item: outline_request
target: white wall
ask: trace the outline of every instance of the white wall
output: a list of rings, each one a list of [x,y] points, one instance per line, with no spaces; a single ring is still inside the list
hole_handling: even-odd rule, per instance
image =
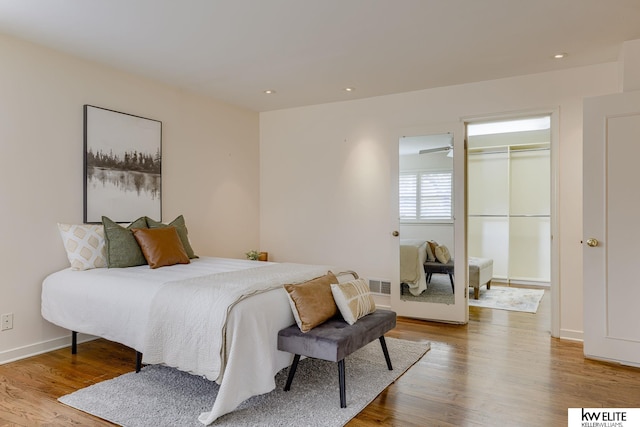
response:
[[[46,275],[68,265],[56,226],[57,222],[81,223],[83,216],[82,158],[83,148],[83,104],[90,104],[163,121],[163,177],[162,188],[163,220],[169,221],[184,213],[194,250],[199,254],[242,258],[247,250],[258,247],[259,201],[258,169],[259,165],[259,117],[257,113],[234,107],[11,38],[0,35],[0,190],[0,222],[3,226],[0,236],[0,313],[14,313],[14,329],[0,332],[0,362],[60,345],[68,339],[68,332],[49,324],[40,316],[40,298],[41,284]]]
[[[622,45],[620,52],[619,62],[620,84],[620,91],[625,92],[640,90],[640,39],[625,41]]]
[[[262,250],[268,250],[274,260],[335,264],[357,270],[363,276],[392,279],[393,263],[398,262],[397,241],[390,232],[397,228],[397,201],[392,199],[398,166],[398,136],[403,129],[460,120],[464,118],[536,110],[559,111],[558,208],[560,273],[560,335],[567,338],[581,338],[582,330],[582,172],[582,97],[616,92],[618,87],[618,71],[616,62],[594,66],[351,101],[260,113],[261,210],[260,229]]]

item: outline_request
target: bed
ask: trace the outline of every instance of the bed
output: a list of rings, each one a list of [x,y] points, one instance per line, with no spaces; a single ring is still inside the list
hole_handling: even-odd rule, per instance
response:
[[[43,282],[42,297],[42,316],[50,322],[67,329],[108,339],[128,346],[143,354],[142,363],[161,363],[220,383],[219,392],[210,411],[201,414],[199,420],[204,424],[210,424],[223,415],[232,411],[243,401],[252,396],[269,392],[275,388],[274,374],[291,364],[292,355],[277,350],[277,331],[295,323],[283,284],[301,282],[326,274],[329,266],[264,262],[204,257],[190,262],[152,270],[147,265],[123,268],[98,268],[84,271],[62,270],[48,276]]]
[[[400,282],[408,285],[410,293],[415,296],[420,295],[423,291],[427,289],[427,284],[425,272],[423,266],[427,258],[427,246],[428,244],[426,240],[408,239],[401,239],[400,244]]]

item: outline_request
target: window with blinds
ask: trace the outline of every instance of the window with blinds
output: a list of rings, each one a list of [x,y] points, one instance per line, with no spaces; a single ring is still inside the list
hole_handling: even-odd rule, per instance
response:
[[[399,194],[400,220],[410,222],[427,222],[433,220],[452,220],[452,171],[440,171],[438,172],[421,172],[401,173],[399,183]]]

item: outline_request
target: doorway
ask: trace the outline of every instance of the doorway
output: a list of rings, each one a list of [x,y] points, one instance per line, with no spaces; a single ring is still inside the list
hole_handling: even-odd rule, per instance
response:
[[[554,243],[552,238],[555,227],[555,203],[554,178],[552,113],[516,117],[466,121],[466,131],[468,150],[467,162],[468,234],[467,242],[470,264],[477,258],[483,266],[489,261],[492,265],[492,279],[486,284],[480,283],[475,295],[470,295],[470,304],[479,298],[495,298],[495,294],[506,290],[495,286],[536,288],[547,290],[552,289],[556,267]],[[552,291],[552,320],[555,315]]]

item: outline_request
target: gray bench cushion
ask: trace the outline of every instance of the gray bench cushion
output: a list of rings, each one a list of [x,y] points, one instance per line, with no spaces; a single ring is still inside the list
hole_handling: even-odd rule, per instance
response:
[[[280,331],[278,335],[278,350],[329,361],[338,362],[353,352],[374,340],[377,339],[396,326],[396,312],[378,309],[376,311],[361,318],[354,325],[349,325],[341,317],[333,318],[305,333],[301,332],[297,325],[293,325]]]

